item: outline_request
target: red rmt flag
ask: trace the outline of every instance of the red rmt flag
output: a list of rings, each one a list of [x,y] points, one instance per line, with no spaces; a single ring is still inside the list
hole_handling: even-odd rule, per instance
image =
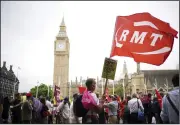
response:
[[[174,41],[174,37],[177,38],[177,31],[170,27],[169,23],[167,23],[159,19],[152,16],[151,14],[147,13],[139,13],[128,16],[118,16],[116,19],[115,29],[114,34],[111,52],[110,57],[117,56],[122,56],[129,57],[133,58],[136,62],[141,62],[155,65],[159,66],[159,65],[163,64],[169,55],[171,53]]]

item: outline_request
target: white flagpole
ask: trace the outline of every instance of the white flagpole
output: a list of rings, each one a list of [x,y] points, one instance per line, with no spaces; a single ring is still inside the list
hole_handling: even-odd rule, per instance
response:
[[[76,86],[78,83],[77,77],[76,76]]]
[[[48,84],[47,88],[48,86],[48,98],[49,96],[49,88],[50,86]]]
[[[166,77],[167,89],[167,93],[169,90],[168,81]]]
[[[97,89],[97,84],[99,84],[98,75],[97,77],[96,87]]]
[[[154,84],[156,89],[158,89],[157,86],[157,81],[155,77],[155,84]]]
[[[80,83],[82,88],[82,75],[80,78]]]
[[[114,80],[113,82],[113,96],[114,94]]]
[[[70,94],[71,90],[70,92],[71,84],[71,82],[68,82],[69,88],[69,98],[70,100],[70,96],[71,92]]]
[[[71,89],[72,85],[72,81],[71,79],[70,86],[70,94],[71,96],[71,91],[72,87]]]
[[[38,96],[38,85],[39,81],[37,81],[37,85],[36,94],[36,99]]]
[[[147,94],[147,84],[146,83],[147,81],[145,77],[145,84],[144,82],[145,90],[145,94]]]
[[[124,78],[123,80],[123,96],[124,98],[122,99],[125,99],[125,89],[124,82]]]

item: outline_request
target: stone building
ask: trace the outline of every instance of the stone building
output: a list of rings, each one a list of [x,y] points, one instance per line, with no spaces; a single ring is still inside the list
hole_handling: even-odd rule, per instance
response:
[[[140,64],[137,64],[137,70],[138,72],[131,75],[131,77],[124,79],[128,79],[129,80],[125,82],[125,85],[126,95],[132,95],[134,93],[141,93],[145,94],[150,93],[154,93],[155,88],[156,89],[161,92],[165,93],[172,89],[172,79],[173,75],[180,73],[178,69],[170,70],[140,70]]]
[[[3,66],[1,67],[0,68],[0,74],[1,72],[0,77],[0,93],[1,97],[5,97],[8,96],[9,98],[13,96],[13,92],[15,93],[19,92],[18,91],[19,85],[19,81],[17,77],[15,75],[12,68],[12,65],[10,65],[10,69],[8,70],[6,66],[6,62],[3,62]],[[15,92],[14,91],[15,89]]]

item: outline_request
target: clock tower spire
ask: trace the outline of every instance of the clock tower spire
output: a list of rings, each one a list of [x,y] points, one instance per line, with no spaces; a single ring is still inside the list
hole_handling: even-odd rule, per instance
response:
[[[66,28],[65,21],[64,20],[64,16],[63,16],[60,27],[59,33],[58,33],[57,37],[67,37]]]
[[[60,87],[60,95],[64,97],[68,96],[68,91],[69,73],[69,53],[70,45],[68,37],[66,31],[66,27],[64,19],[64,15],[61,22],[61,23],[59,32],[57,36],[56,35],[56,40],[54,42],[54,71],[53,80],[53,84],[59,87]]]

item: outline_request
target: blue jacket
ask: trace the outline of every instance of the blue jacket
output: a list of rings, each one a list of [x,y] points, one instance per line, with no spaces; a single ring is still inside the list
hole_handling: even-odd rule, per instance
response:
[[[165,97],[164,95],[162,105],[161,118],[164,123],[177,124],[179,124],[180,123],[179,118],[179,117],[176,113],[167,99],[166,95]],[[175,87],[173,90],[168,93],[170,98],[175,106],[176,106],[176,107],[179,111],[179,87]]]

